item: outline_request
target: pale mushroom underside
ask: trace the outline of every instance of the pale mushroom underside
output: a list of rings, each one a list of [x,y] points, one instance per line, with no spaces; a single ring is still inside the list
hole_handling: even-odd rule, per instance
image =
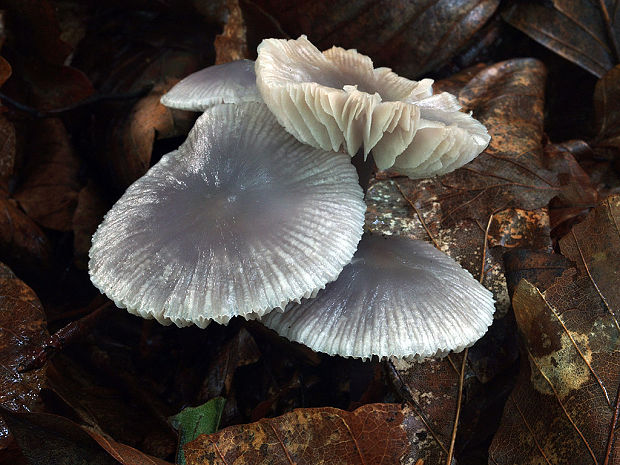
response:
[[[255,317],[288,303],[312,296],[328,282],[334,280],[353,255],[362,234],[365,206],[355,170],[347,155],[330,153],[304,145],[285,132],[262,103],[242,103],[234,105],[218,105],[209,109],[200,117],[185,143],[176,151],[168,154],[130,187],[109,212],[93,237],[89,266],[92,282],[118,305],[135,314],[180,326],[193,324],[204,327],[212,320],[222,323],[237,315]]]
[[[333,151],[344,150],[353,157],[361,148],[366,156],[371,150],[378,169],[393,168],[412,178],[421,178],[447,173],[472,160],[487,146],[490,139],[485,127],[468,114],[460,112],[457,99],[446,92],[432,97],[432,80],[424,79],[418,82],[402,78],[387,68],[374,68],[371,59],[355,51],[334,47],[322,53],[302,35],[298,40],[265,39],[259,46],[255,70],[258,88],[264,101],[285,128],[303,143]]]
[[[211,66],[194,73],[184,78],[165,94],[161,97],[161,103],[168,107],[191,111],[203,111],[214,105],[224,103],[257,102],[262,101],[256,85],[256,79],[254,71],[254,61],[243,59],[219,65]]]
[[[274,311],[260,319],[264,324],[288,339],[302,343],[317,351],[329,354],[367,359],[373,356],[423,359],[435,355],[444,355],[451,351],[459,351],[471,345],[485,333],[493,318],[494,304],[492,293],[485,288],[457,263],[428,243],[395,236],[366,236],[362,239],[350,264],[346,266],[336,281],[327,285],[314,299],[305,300],[283,312]]]

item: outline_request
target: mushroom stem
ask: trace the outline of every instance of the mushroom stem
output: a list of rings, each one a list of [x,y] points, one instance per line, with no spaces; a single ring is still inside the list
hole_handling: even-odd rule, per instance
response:
[[[363,151],[361,148],[357,153],[355,157],[352,158],[352,163],[356,169],[359,179],[359,183],[363,190],[364,194],[366,194],[367,190],[370,180],[374,175],[377,170],[376,165],[372,157],[368,157],[364,161]]]

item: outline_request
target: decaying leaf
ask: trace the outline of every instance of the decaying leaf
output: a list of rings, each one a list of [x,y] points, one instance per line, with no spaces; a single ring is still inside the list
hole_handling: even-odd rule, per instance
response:
[[[620,61],[620,11],[615,0],[602,0],[598,1],[580,0],[575,1],[561,0],[554,0],[550,2],[515,2],[504,14],[504,18],[512,25],[516,27],[538,42],[597,76],[600,77]]]
[[[0,409],[0,413],[4,417],[23,454],[31,464],[44,465],[70,464],[107,465],[116,465],[120,463],[124,465],[172,465],[163,460],[150,456],[130,447],[82,427],[68,419],[56,415],[41,413],[16,413]]]
[[[9,268],[0,262],[0,406],[13,411],[27,411],[35,407],[40,400],[39,393],[44,384],[46,367],[24,373],[19,372],[18,368],[28,360],[32,350],[40,346],[49,336],[47,329],[44,311],[37,297],[30,287],[17,278]],[[8,432],[4,423],[0,419],[0,450],[7,445]]]
[[[223,463],[254,464],[258,463],[312,465],[319,463],[326,465],[342,464],[387,465],[397,464],[408,451],[407,437],[403,424],[406,417],[398,404],[368,404],[351,413],[333,408],[300,409],[272,419],[265,419],[252,424],[228,427],[213,435],[203,435],[185,446],[185,453],[188,465],[201,465]]]
[[[74,234],[74,263],[80,268],[87,269],[88,256],[88,252],[91,246],[91,238],[110,206],[104,199],[100,189],[93,180],[89,180],[86,185],[80,191],[77,199],[77,203],[72,220],[72,226]]]
[[[215,64],[220,64],[240,59],[249,58],[250,54],[248,50],[246,34],[246,29],[241,8],[239,4],[239,0],[227,0],[228,17],[222,33],[216,36],[214,43],[216,54]]]
[[[15,268],[32,270],[36,269],[43,270],[49,266],[51,255],[51,246],[47,237],[39,227],[17,207],[12,200],[0,198],[0,256],[2,260]]]
[[[598,147],[610,148],[616,151],[616,156],[620,156],[620,65],[617,65],[607,73],[597,82],[594,95],[594,105],[595,107],[597,136],[593,144]]]
[[[210,44],[215,33],[199,16],[189,11],[177,9],[171,4],[159,15],[146,14],[141,11],[131,11],[132,28],[128,31],[113,16],[101,15],[92,25],[76,52],[74,63],[86,72],[100,92],[110,95],[110,99],[92,106],[92,113],[89,122],[90,141],[82,148],[108,176],[108,180],[120,193],[150,168],[155,141],[187,134],[196,117],[195,113],[168,109],[159,103],[161,96],[181,78],[213,62],[213,53]],[[170,146],[166,151],[175,150],[182,140]],[[104,72],[100,64],[103,60],[106,64]],[[115,94],[126,98],[113,99]]]
[[[262,24],[272,25],[268,33],[277,37],[287,36],[294,38],[306,33],[313,44],[322,50],[336,45],[345,48],[354,48],[371,57],[376,66],[388,66],[398,73],[413,78],[438,68],[464,47],[493,14],[500,2],[496,0],[459,0],[447,2],[428,0],[413,2],[397,2],[362,0],[352,1],[340,0],[328,2],[290,2],[279,0],[259,0],[251,2],[242,2],[248,22],[253,18],[263,18]],[[254,49],[258,42],[249,47]]]
[[[597,207],[584,222],[576,226],[560,242],[562,253],[576,264],[577,269],[569,269],[542,293],[534,284],[524,280],[518,285],[513,297],[513,305],[518,325],[524,339],[521,373],[515,389],[507,402],[501,424],[490,450],[490,463],[500,464],[525,463],[587,463],[610,464],[620,461],[620,450],[617,446],[618,414],[620,407],[620,329],[618,322],[620,295],[618,287],[620,280],[620,196],[611,196]]]
[[[492,384],[515,363],[518,354],[514,323],[509,310],[510,306],[502,256],[506,251],[524,247],[546,252],[551,250],[550,227],[547,205],[552,197],[559,195],[569,186],[580,184],[575,173],[577,164],[570,154],[547,158],[543,152],[544,67],[535,60],[512,60],[458,75],[455,80],[439,81],[438,88],[455,91],[468,110],[487,125],[492,136],[490,147],[471,163],[453,173],[434,179],[413,181],[384,172],[369,188],[366,199],[368,206],[366,227],[374,232],[409,235],[417,239],[432,240],[439,248],[453,257],[494,292],[497,303],[496,319],[488,334],[469,351],[465,375],[463,416],[468,418],[458,442],[473,444],[494,432],[489,426],[490,413],[479,406],[493,407],[498,420],[511,384]],[[452,359],[426,362],[421,366],[397,367],[398,381],[406,385],[413,398],[425,399],[418,403],[419,411],[444,447],[438,451],[431,443],[427,458],[439,453],[446,455],[456,408],[456,389],[461,365],[457,355]],[[433,371],[434,377],[426,376]]]
[[[22,175],[23,179],[14,195],[16,199],[29,217],[33,219],[40,225],[47,228],[63,231],[70,231],[72,227],[72,220],[77,203],[78,193],[81,187],[78,178],[80,163],[74,151],[63,123],[60,119],[50,118],[35,121],[30,130],[31,138],[25,149],[29,155],[29,162]]]

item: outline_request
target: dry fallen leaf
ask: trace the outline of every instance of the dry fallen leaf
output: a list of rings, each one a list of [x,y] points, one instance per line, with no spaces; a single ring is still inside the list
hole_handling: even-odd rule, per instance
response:
[[[407,452],[407,437],[403,424],[405,417],[398,404],[368,404],[351,413],[333,408],[298,409],[276,418],[263,420],[247,425],[232,426],[212,435],[202,435],[184,446],[187,465],[201,465],[221,463],[250,464],[281,464],[314,465],[320,463],[327,465],[345,464],[384,465],[396,465]]]
[[[74,234],[74,262],[76,266],[82,269],[87,269],[88,255],[91,245],[91,238],[104,216],[111,206],[104,198],[100,189],[93,180],[89,180],[85,186],[80,190],[77,199],[77,205],[74,212],[72,220],[72,226]]]
[[[345,48],[354,48],[371,57],[376,66],[386,66],[403,75],[412,78],[437,69],[462,49],[493,14],[499,4],[499,0],[454,0],[447,2],[432,0],[413,2],[398,2],[363,0],[352,1],[340,0],[325,2],[290,2],[279,0],[258,0],[251,2],[241,2],[248,24],[253,19],[262,18],[261,25],[271,23],[271,29],[264,32],[273,36],[297,38],[300,34],[307,34],[310,40],[322,50],[336,45]],[[261,35],[259,39],[269,36]]]
[[[596,147],[612,149],[616,152],[615,155],[620,158],[620,65],[617,65],[607,73],[597,82],[594,95],[595,119],[596,128],[598,133],[592,144]]]
[[[535,40],[562,56],[600,77],[620,61],[620,26],[619,17],[620,11],[615,0],[602,0],[598,1],[580,0],[575,1],[563,0],[554,0],[550,2],[515,2],[505,11],[503,16],[510,24],[519,29]]]
[[[28,411],[35,407],[40,402],[39,393],[44,384],[46,370],[45,366],[41,368],[24,373],[19,373],[18,368],[26,362],[34,349],[38,348],[49,337],[44,310],[33,290],[17,278],[9,268],[0,262],[0,406],[13,411]],[[8,431],[5,424],[0,420],[0,449],[6,447],[8,439]]]
[[[28,154],[28,164],[21,175],[22,179],[16,191],[14,196],[28,216],[44,227],[55,230],[68,231],[72,230],[72,221],[77,202],[80,185],[78,178],[80,167],[80,161],[75,154],[63,122],[55,117],[34,121],[29,131],[30,137],[25,149]]]
[[[249,58],[250,54],[248,50],[246,35],[246,29],[241,8],[239,4],[239,0],[227,0],[226,3],[228,11],[228,17],[223,29],[222,33],[216,36],[214,43],[216,54],[215,64],[220,64],[240,59]]]
[[[116,465],[120,463],[124,465],[171,465],[170,463],[143,453],[126,445],[79,425],[64,417],[43,413],[17,413],[6,411],[0,411],[5,418],[23,454],[31,464],[44,465],[72,464],[106,465]]]
[[[577,164],[571,154],[547,158],[543,151],[544,69],[539,61],[525,59],[508,61],[487,67],[479,67],[437,84],[439,89],[449,89],[457,94],[466,107],[489,128],[492,137],[490,147],[471,163],[453,173],[434,179],[414,181],[383,172],[369,188],[366,199],[368,206],[366,226],[371,232],[406,235],[423,240],[429,240],[460,263],[494,292],[497,303],[496,319],[488,334],[469,350],[464,383],[465,396],[463,415],[467,420],[460,426],[459,443],[471,446],[493,434],[489,409],[494,408],[497,421],[501,413],[501,406],[511,387],[509,380],[494,384],[516,361],[518,354],[514,322],[509,310],[510,305],[502,256],[506,251],[524,247],[546,252],[551,250],[550,227],[547,206],[551,198],[564,192],[567,186],[579,185]],[[430,436],[435,436],[441,444],[439,449],[431,442],[424,452],[433,464],[437,454],[446,456],[455,414],[462,355],[408,367],[397,365],[395,384],[403,383],[408,391],[408,400],[416,402],[415,410],[426,418]]]
[[[44,272],[49,268],[51,260],[51,245],[49,240],[41,229],[15,205],[15,201],[8,199],[0,198],[0,255],[4,261],[19,272],[39,273]]]
[[[578,266],[568,270],[543,292],[534,284],[524,280],[518,285],[513,297],[515,315],[525,343],[519,380],[506,405],[501,424],[490,449],[490,463],[498,464],[529,463],[587,463],[610,464],[620,462],[620,449],[616,444],[620,405],[620,329],[618,322],[620,296],[618,285],[620,278],[620,196],[612,196],[601,203],[587,218],[560,241],[562,253]]]

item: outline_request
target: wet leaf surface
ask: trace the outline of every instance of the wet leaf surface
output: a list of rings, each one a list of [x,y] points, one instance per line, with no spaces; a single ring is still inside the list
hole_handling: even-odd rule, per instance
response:
[[[395,72],[411,78],[423,75],[443,65],[461,49],[465,47],[475,34],[494,13],[499,4],[498,0],[426,0],[418,2],[382,1],[361,0],[357,1],[307,2],[292,3],[279,0],[260,0],[252,2],[242,2],[247,18],[266,16],[271,22],[267,31],[274,37],[296,38],[302,34],[307,34],[310,41],[322,51],[335,45],[345,48],[353,48],[372,57],[375,65],[393,68]],[[259,41],[268,35],[260,34],[250,48],[254,50]]]
[[[19,367],[24,364],[33,349],[41,345],[49,335],[47,330],[45,314],[40,302],[35,294],[25,283],[18,279],[8,267],[0,262],[0,398],[0,406],[15,411],[27,411],[35,407],[40,401],[39,393],[45,382],[45,367],[26,373],[19,373]],[[8,432],[4,423],[0,420],[0,450],[8,445]]]
[[[579,65],[600,78],[620,60],[620,11],[615,0],[603,0],[596,2],[585,0],[572,1],[562,0],[555,0],[547,3],[537,2],[516,2],[504,12],[504,17],[508,22],[553,51]]]
[[[491,463],[537,462],[560,463],[616,463],[620,458],[616,439],[620,393],[620,365],[620,329],[617,316],[620,300],[617,284],[620,267],[619,244],[620,197],[614,196],[601,203],[588,217],[586,221],[573,228],[570,234],[560,241],[562,252],[578,266],[569,269],[542,293],[535,284],[524,280],[518,285],[513,298],[516,319],[525,342],[521,371],[517,385],[507,402],[501,424],[490,450]]]
[[[285,464],[296,463],[300,465],[322,463],[326,465],[339,464],[363,464],[368,465],[397,463],[406,452],[407,447],[406,434],[403,427],[404,415],[397,404],[370,404],[351,412],[330,408],[296,410],[279,417],[268,419],[242,427],[229,427],[213,435],[203,435],[184,447],[187,463],[193,465],[219,463],[255,464],[260,463]]]

